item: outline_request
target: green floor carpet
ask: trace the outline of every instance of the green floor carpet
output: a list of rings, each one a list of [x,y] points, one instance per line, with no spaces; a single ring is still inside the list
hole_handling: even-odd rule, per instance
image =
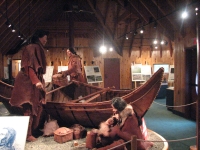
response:
[[[154,131],[159,134],[167,140],[174,140],[183,139],[196,136],[196,122],[194,121],[188,120],[182,117],[178,116],[174,114],[170,111],[168,111],[166,107],[158,104],[162,104],[165,105],[167,100],[163,99],[156,99],[148,111],[145,116],[145,119],[147,127],[148,128]],[[189,150],[191,145],[196,145],[196,139],[192,139],[190,140],[178,141],[173,142],[169,142],[169,150]]]

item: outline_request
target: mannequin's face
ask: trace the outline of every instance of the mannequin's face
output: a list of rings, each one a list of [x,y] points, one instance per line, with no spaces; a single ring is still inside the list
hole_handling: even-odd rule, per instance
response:
[[[68,48],[66,52],[68,57],[72,56],[74,54],[72,53],[71,52]]]
[[[117,109],[112,105],[111,104],[113,111],[113,113],[117,113]]]
[[[45,46],[47,42],[47,35],[44,36],[40,38],[39,39],[39,40],[43,46]]]

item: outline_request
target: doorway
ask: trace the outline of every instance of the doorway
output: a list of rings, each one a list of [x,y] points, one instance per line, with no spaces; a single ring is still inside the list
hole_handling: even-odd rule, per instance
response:
[[[186,101],[185,103],[187,104],[195,102],[197,98],[197,85],[196,81],[197,71],[197,51],[196,47],[194,48],[189,48],[185,50],[186,62]],[[185,114],[188,116],[185,116],[194,120],[196,119],[196,105],[191,105],[186,107],[185,108],[185,112],[189,112]]]
[[[113,87],[114,85],[115,89],[120,89],[120,59],[118,58],[105,58],[104,61],[104,85],[105,89],[107,87]]]

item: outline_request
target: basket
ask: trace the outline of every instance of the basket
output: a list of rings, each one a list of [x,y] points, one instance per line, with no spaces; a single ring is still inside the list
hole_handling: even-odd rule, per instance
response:
[[[73,130],[70,129],[65,127],[62,127],[58,129],[54,132],[54,141],[55,141],[59,143],[64,143],[68,141],[73,140]]]
[[[80,139],[86,137],[87,131],[84,127],[78,124],[75,124],[69,128],[73,130],[73,139]]]
[[[61,86],[67,86],[68,85],[68,81],[67,77],[63,77],[62,74],[56,74],[52,76],[52,80],[54,84]]]

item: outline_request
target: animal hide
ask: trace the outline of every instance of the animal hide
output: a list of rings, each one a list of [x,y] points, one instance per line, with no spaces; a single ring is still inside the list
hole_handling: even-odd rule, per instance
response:
[[[59,127],[59,126],[57,122],[57,120],[48,120],[50,121],[46,121],[44,125],[44,129],[42,130],[43,132],[43,136],[53,136],[54,135],[54,131],[56,131]]]

